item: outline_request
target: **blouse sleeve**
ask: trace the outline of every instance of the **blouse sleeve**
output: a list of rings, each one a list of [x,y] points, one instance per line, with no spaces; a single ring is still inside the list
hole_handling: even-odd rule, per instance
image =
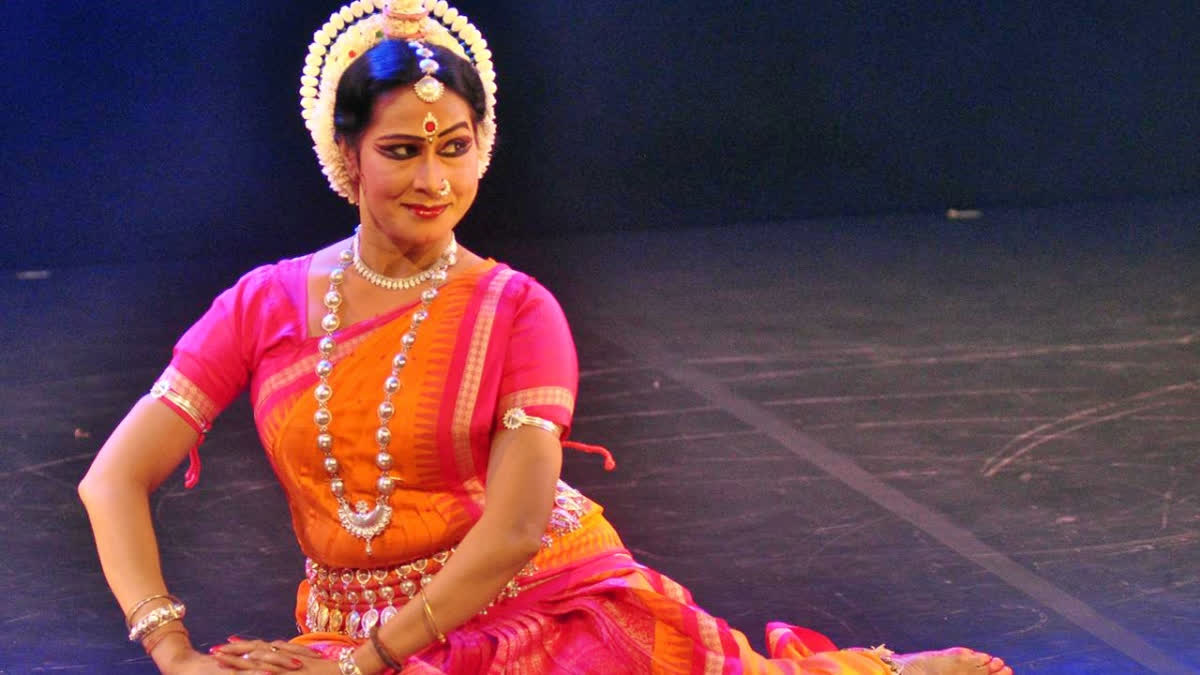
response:
[[[251,372],[254,343],[253,324],[246,318],[266,315],[262,290],[269,278],[270,266],[264,266],[250,272],[216,298],[207,312],[183,334],[174,347],[172,360],[151,389],[151,396],[165,404],[201,435],[196,446],[202,443],[214,420],[246,386]],[[190,488],[198,480],[199,458],[194,447],[191,454],[192,463],[186,481]]]
[[[574,342],[564,314],[556,299],[541,285],[530,280],[527,291],[516,311],[503,369],[495,422],[501,426],[505,414],[515,408],[522,408],[526,414],[551,421],[563,429],[562,438],[566,437],[570,429],[578,383],[578,366]]]

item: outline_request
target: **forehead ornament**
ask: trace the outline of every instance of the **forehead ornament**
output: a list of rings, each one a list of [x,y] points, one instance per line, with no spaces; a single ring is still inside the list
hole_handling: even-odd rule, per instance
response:
[[[441,98],[444,92],[444,84],[435,77],[440,67],[439,63],[434,58],[434,53],[426,47],[422,42],[410,41],[409,46],[414,49],[415,54],[420,60],[418,65],[424,74],[422,78],[413,85],[415,93],[422,101],[432,104]]]
[[[427,112],[422,125],[423,130],[426,136],[427,142],[431,144],[434,142],[437,132],[439,128],[439,124],[437,119],[432,112]]]
[[[422,101],[432,103],[444,94],[444,84],[436,77],[439,67],[430,45],[442,47],[471,62],[480,77],[485,92],[485,115],[476,129],[478,156],[478,175],[482,177],[489,165],[496,132],[495,107],[497,86],[491,51],[479,30],[445,0],[354,0],[329,16],[328,20],[314,35],[305,60],[300,88],[302,116],[314,142],[314,148],[323,171],[334,191],[355,204],[358,196],[344,157],[335,137],[334,120],[337,86],[346,68],[370,48],[387,39],[406,41],[414,51],[423,74],[413,89]]]

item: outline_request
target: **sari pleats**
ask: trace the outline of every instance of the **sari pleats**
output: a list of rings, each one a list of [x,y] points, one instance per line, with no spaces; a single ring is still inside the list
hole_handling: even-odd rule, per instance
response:
[[[435,643],[407,660],[401,675],[495,673],[575,675],[593,673],[648,673],[668,675],[886,675],[892,671],[875,656],[865,651],[837,650],[827,638],[813,631],[780,623],[767,626],[768,657],[753,652],[745,635],[698,607],[687,589],[670,578],[635,562],[616,542],[615,534],[597,508],[584,519],[584,526],[552,548],[553,554],[539,556],[543,571],[533,576],[517,597],[501,603],[450,633],[446,645]],[[344,647],[359,644],[344,636],[313,632],[294,640],[334,657]]]

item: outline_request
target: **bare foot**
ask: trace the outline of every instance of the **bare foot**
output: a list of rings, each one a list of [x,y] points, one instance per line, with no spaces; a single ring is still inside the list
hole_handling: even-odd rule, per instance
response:
[[[962,647],[949,648],[951,649],[903,654],[897,654],[891,658],[902,666],[902,675],[1012,675],[1012,671],[1000,658]]]

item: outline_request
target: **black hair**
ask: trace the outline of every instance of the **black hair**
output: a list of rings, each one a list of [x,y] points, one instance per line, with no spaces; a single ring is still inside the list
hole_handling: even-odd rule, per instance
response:
[[[418,64],[420,59],[406,41],[388,39],[377,44],[352,63],[343,74],[338,85],[334,114],[334,127],[337,138],[356,148],[362,134],[370,123],[375,103],[381,95],[403,86],[411,86],[424,76]],[[426,43],[440,66],[435,76],[445,87],[461,96],[471,109],[473,122],[477,126],[483,121],[486,110],[486,95],[480,78],[472,64],[447,48]]]

